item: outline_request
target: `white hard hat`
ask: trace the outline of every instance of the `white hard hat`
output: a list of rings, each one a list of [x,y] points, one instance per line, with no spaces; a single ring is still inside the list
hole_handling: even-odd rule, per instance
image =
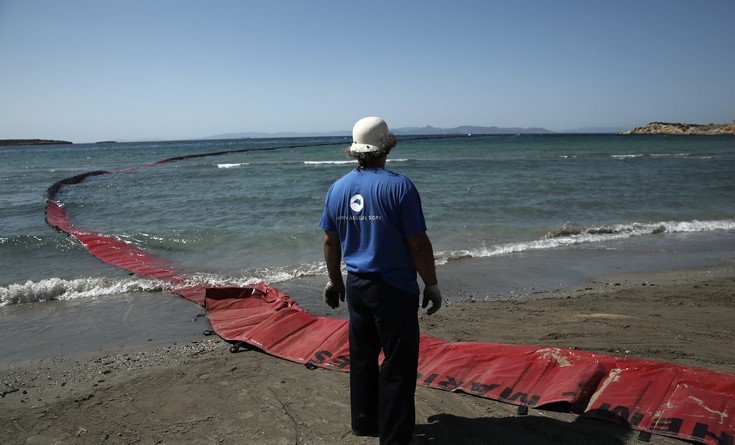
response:
[[[365,153],[377,151],[395,146],[395,137],[389,130],[386,122],[382,119],[378,117],[366,117],[357,121],[353,128],[352,134],[353,140],[350,151],[354,153]]]

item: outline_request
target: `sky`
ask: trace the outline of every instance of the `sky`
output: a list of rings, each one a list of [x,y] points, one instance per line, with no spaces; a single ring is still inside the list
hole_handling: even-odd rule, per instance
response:
[[[392,128],[432,126],[446,128],[463,125],[511,127],[540,127],[559,132],[594,127],[629,129],[655,121],[695,123],[731,123],[735,116],[735,0],[557,0],[444,0],[358,1],[342,0],[263,1],[229,0],[0,0],[0,139],[34,138],[67,140],[78,143],[108,140],[183,140],[240,132],[316,132],[349,131],[358,118],[370,115],[382,116]]]

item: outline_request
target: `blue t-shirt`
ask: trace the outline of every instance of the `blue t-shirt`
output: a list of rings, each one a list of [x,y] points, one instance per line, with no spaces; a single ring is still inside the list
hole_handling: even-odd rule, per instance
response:
[[[328,191],[320,224],[321,229],[338,232],[340,238],[344,262],[348,271],[360,273],[377,272],[389,283],[400,289],[417,294],[419,289],[416,277],[416,268],[406,243],[406,238],[420,235],[427,231],[419,195],[413,183],[406,177],[381,168],[370,169],[355,169],[336,181]]]

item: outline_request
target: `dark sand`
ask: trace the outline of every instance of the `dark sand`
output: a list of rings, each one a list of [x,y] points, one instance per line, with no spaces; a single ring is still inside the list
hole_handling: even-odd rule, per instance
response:
[[[227,344],[216,338],[205,338],[163,345],[113,347],[93,352],[0,364],[0,443],[5,444],[318,444],[326,443],[377,444],[377,439],[353,437],[350,432],[348,374],[319,369],[315,370],[253,351],[230,354]],[[533,293],[529,299],[500,294],[498,301],[472,302],[474,291],[451,290],[464,302],[449,305],[431,317],[421,314],[422,332],[445,339],[553,346],[591,351],[595,353],[664,361],[735,374],[735,264],[708,268],[632,274],[595,279],[580,286]],[[639,444],[636,431],[570,414],[531,409],[527,416],[517,416],[515,406],[467,395],[419,387],[417,391],[417,431],[432,444]],[[652,444],[682,444],[676,439],[653,436]]]

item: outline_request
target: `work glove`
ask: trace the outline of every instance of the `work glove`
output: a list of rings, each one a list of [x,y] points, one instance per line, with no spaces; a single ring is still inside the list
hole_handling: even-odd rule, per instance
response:
[[[432,305],[427,312],[428,315],[432,315],[440,309],[442,304],[442,298],[441,293],[437,284],[433,285],[425,286],[423,296],[422,308],[426,308],[430,300]]]
[[[330,279],[326,286],[323,293],[324,302],[329,306],[334,309],[339,306],[339,301],[345,302],[345,287],[343,282],[341,278],[337,282]]]

